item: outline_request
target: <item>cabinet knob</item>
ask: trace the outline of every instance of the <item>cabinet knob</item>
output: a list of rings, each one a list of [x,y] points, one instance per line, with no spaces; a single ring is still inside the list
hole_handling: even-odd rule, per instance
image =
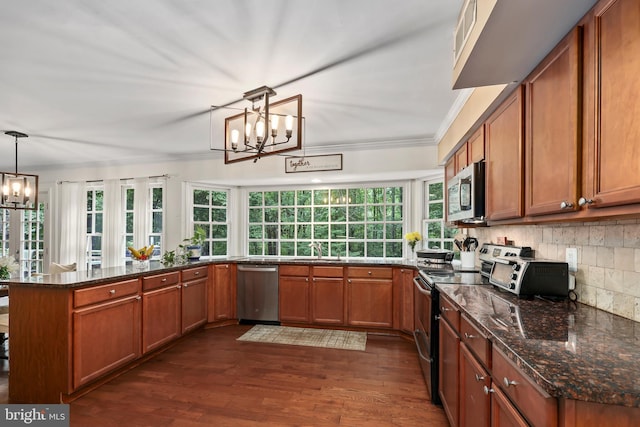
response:
[[[440,315],[437,315],[433,318],[437,321],[438,320],[440,320],[441,316]]]
[[[489,395],[489,393],[494,393],[495,391],[491,388],[489,388],[489,387],[485,385],[483,388],[484,393],[485,395]]]
[[[594,200],[585,198],[586,197],[581,197],[578,201],[579,206],[581,206],[590,205],[594,203]]]
[[[316,280],[315,276],[312,280],[314,283]]]
[[[570,202],[564,201],[562,201],[560,205],[560,208],[563,209],[569,209],[574,207],[574,204]]]
[[[162,277],[161,282],[166,282],[167,280],[167,278],[163,278]]]
[[[176,285],[176,288],[179,289],[181,288],[181,285]]]
[[[475,374],[475,380],[478,382],[480,382],[484,380],[485,378],[485,376],[482,376],[478,374]]]
[[[370,271],[368,271],[368,275],[372,275],[372,272]]]
[[[109,294],[114,295],[115,295],[116,291],[115,289],[111,289],[109,292]]]
[[[186,288],[188,287],[188,284],[184,284],[183,287]]]
[[[138,301],[139,301],[143,298],[141,296],[137,296],[135,299]]]
[[[476,338],[476,336],[471,334],[469,334],[466,332],[465,331],[464,336],[467,339],[471,339]]]
[[[347,280],[348,283],[352,283],[352,280],[350,279]]]
[[[196,276],[200,274],[200,271],[196,271],[195,273],[194,271],[194,275],[196,275]]]
[[[441,308],[442,313],[443,312],[452,311],[452,309],[447,308],[443,306]]]
[[[310,280],[307,278],[305,278],[305,281],[307,282]]]
[[[503,382],[505,386],[505,387],[516,386],[518,383],[515,381],[510,380],[506,377],[503,378]]]

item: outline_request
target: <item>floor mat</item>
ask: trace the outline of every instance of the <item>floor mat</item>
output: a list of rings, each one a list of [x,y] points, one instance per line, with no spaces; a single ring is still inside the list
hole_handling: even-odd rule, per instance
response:
[[[359,332],[339,330],[330,330],[310,328],[303,328],[268,325],[256,325],[236,340],[245,341],[306,346],[351,350],[365,351],[367,337],[365,332]]]

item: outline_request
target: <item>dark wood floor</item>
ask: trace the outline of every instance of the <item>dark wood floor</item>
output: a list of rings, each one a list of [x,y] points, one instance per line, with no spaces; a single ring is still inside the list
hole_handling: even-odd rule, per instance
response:
[[[235,340],[251,326],[238,325],[199,331],[165,352],[71,403],[71,426],[235,426],[434,426],[449,426],[442,409],[429,403],[413,343],[398,337],[369,335],[366,352],[243,342]],[[6,398],[6,374],[0,377],[0,399]]]

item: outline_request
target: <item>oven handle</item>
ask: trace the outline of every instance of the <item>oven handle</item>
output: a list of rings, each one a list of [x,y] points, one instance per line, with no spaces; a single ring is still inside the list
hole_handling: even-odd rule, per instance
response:
[[[418,277],[414,277],[413,280],[414,284],[419,291],[423,294],[427,296],[431,296],[431,291],[424,288],[421,281]]]
[[[420,358],[429,362],[429,363],[433,363],[433,358],[431,358],[425,357],[421,350],[421,347],[418,341],[420,338],[421,331],[417,328],[413,333],[414,337],[415,342],[416,340],[416,345],[419,355]]]

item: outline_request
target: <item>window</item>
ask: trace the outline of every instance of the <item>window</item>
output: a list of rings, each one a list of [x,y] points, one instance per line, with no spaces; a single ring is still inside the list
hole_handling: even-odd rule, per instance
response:
[[[162,183],[156,183],[149,183],[145,211],[140,213],[135,212],[135,190],[131,184],[124,185],[122,193],[123,198],[122,202],[124,219],[124,237],[125,245],[124,254],[125,262],[131,262],[131,253],[126,249],[130,246],[135,246],[136,215],[143,215],[147,222],[144,227],[147,232],[143,239],[145,246],[154,245],[154,249],[152,254],[151,259],[160,259],[162,251],[162,245],[164,229],[164,189]]]
[[[155,245],[151,259],[159,259],[162,252],[162,244],[164,229],[164,190],[162,186],[158,184],[151,184],[150,191],[150,201],[151,203],[149,212],[151,224],[149,238],[149,244]]]
[[[134,198],[135,190],[130,187],[123,187],[123,193],[124,199],[122,203],[124,216],[124,242],[125,240],[124,251],[125,261],[131,261],[131,253],[126,249],[129,247],[134,245]]]
[[[100,268],[102,263],[102,243],[103,221],[103,210],[104,192],[102,188],[95,187],[87,189],[87,269]]]
[[[27,210],[23,211],[23,231],[21,269],[23,276],[43,271],[44,255],[44,211],[45,207],[44,203],[39,203],[38,210]]]
[[[444,220],[445,215],[444,208],[444,181],[438,181],[436,182],[425,182],[425,217],[423,224],[424,247],[432,249],[442,249],[453,250],[453,239],[458,232],[457,228],[448,227]]]
[[[188,237],[193,236],[193,232],[197,227],[202,228],[205,232],[206,239],[201,252],[201,256],[205,257],[218,256],[226,256],[228,252],[229,225],[228,204],[229,192],[225,190],[210,189],[209,188],[194,188],[192,194],[193,198],[192,209],[192,224],[191,233]]]
[[[251,191],[248,195],[248,255],[253,256],[312,256],[310,244],[315,241],[321,243],[324,255],[333,256],[402,258],[403,242],[403,187],[398,186],[384,187],[371,187],[323,189],[301,189],[262,191]]]
[[[0,257],[9,255],[10,251],[10,243],[9,239],[10,233],[10,209],[0,209]]]

